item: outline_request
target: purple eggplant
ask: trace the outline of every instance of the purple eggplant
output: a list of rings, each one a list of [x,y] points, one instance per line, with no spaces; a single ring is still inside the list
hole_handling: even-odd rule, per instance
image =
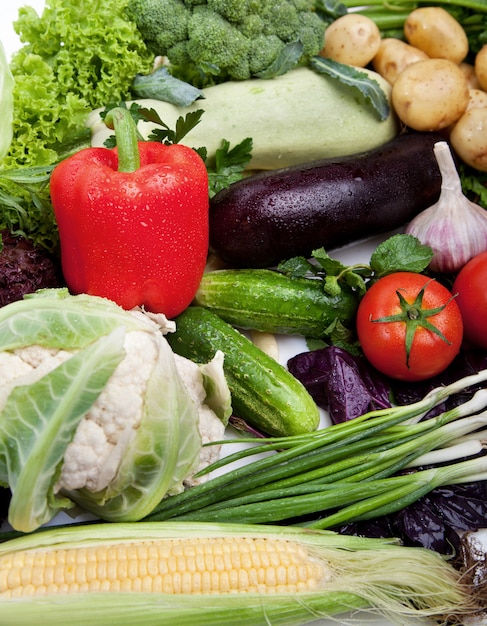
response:
[[[358,155],[322,160],[278,170],[262,172],[236,182],[213,197],[210,208],[210,245],[214,252],[231,266],[253,268],[271,267],[284,260],[297,256],[309,257],[314,249],[322,247],[328,250],[373,235],[390,231],[403,226],[421,211],[436,202],[440,194],[441,176],[433,150],[434,143],[444,139],[440,134],[408,132],[400,135],[380,148]]]

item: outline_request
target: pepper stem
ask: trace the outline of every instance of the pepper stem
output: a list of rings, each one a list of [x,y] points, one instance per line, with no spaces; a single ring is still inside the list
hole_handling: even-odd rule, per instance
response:
[[[140,168],[140,157],[138,145],[137,127],[130,113],[127,109],[120,107],[115,107],[108,112],[104,120],[107,127],[115,130],[118,158],[118,172],[132,172]]]

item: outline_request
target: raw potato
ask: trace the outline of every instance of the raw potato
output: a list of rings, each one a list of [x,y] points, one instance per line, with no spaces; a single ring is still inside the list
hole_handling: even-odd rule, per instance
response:
[[[472,167],[482,171],[487,172],[487,107],[481,107],[472,109],[466,112],[455,125],[450,134],[450,142],[454,150],[463,161]]]
[[[442,7],[423,7],[412,11],[406,20],[404,26],[404,33],[407,40],[410,44],[424,51],[429,57],[447,59],[457,64],[461,63],[467,55],[469,48],[468,40],[465,31],[460,23]]]
[[[465,76],[467,80],[468,85],[470,89],[480,89],[480,84],[476,75],[474,66],[471,64],[466,62],[462,62],[464,63],[459,64],[459,68],[461,69]]]
[[[457,64],[445,59],[428,59],[423,61],[419,61],[408,66],[401,72],[392,88],[392,102],[396,113],[403,123],[415,130],[422,131],[436,131],[447,127],[458,120],[466,110],[469,102],[469,92],[467,80]]]
[[[467,109],[467,111],[474,108],[478,108],[487,107],[487,92],[479,89],[469,89],[469,103]]]
[[[350,13],[339,18],[330,24],[325,31],[325,41],[324,46],[320,53],[321,56],[332,59],[341,63],[352,65],[359,67],[364,67],[369,64],[379,50],[381,39],[379,28],[370,18],[362,15]]]
[[[477,54],[475,60],[475,72],[481,88],[485,91],[487,91],[487,44],[485,44],[480,50]]]
[[[397,38],[384,38],[381,42],[379,49],[372,61],[373,69],[377,72],[393,86],[398,76],[406,66],[420,60],[425,60],[429,58],[425,52]]]

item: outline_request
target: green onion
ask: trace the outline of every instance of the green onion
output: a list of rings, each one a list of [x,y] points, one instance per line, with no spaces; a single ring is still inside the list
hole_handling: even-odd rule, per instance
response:
[[[479,456],[482,433],[487,426],[487,389],[481,388],[468,401],[429,419],[416,421],[450,396],[487,380],[487,369],[447,386],[434,389],[420,401],[410,405],[373,411],[353,420],[300,436],[259,440],[259,444],[225,457],[207,470],[216,470],[255,455],[267,454],[228,471],[182,493],[163,500],[145,520],[152,521],[172,519],[211,522],[238,522],[255,524],[287,521],[299,524],[298,518],[308,516],[307,525],[316,528],[331,528],[345,522],[378,517],[404,508],[438,486],[487,479],[487,456]],[[410,468],[432,460],[443,466],[414,471]],[[247,442],[256,440],[240,439]]]

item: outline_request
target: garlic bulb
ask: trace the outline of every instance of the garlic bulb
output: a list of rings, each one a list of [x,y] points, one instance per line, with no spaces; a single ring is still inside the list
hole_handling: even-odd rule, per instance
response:
[[[433,257],[429,267],[432,271],[445,272],[456,272],[472,258],[487,249],[487,211],[467,198],[463,192],[460,179],[448,144],[445,140],[434,144],[434,153],[439,166],[442,178],[441,192],[438,201],[432,206],[418,214],[409,224],[406,230],[408,234],[414,235],[419,241],[433,250]]]

